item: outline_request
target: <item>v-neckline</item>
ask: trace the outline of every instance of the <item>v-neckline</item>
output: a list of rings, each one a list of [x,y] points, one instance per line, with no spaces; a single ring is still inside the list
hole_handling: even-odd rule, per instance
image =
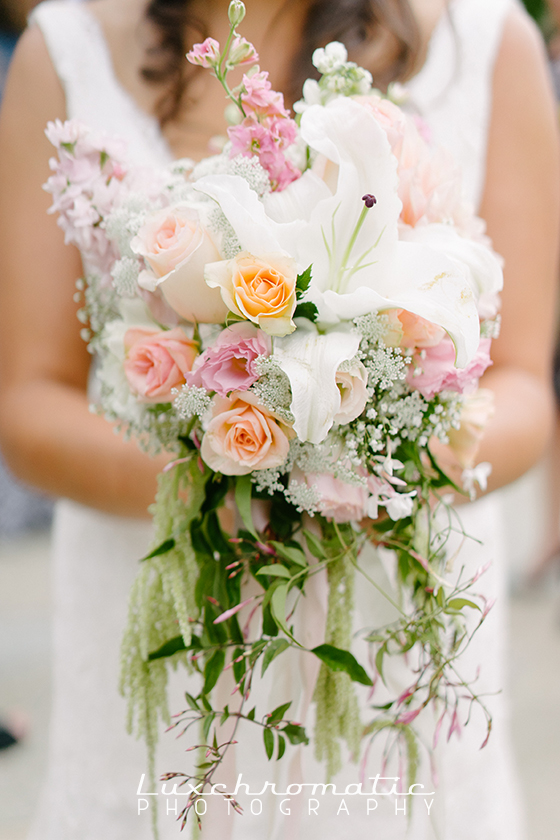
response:
[[[121,98],[125,100],[137,119],[147,127],[150,133],[157,137],[170,163],[182,159],[184,155],[177,157],[173,152],[161,129],[159,121],[156,116],[143,109],[128,89],[123,85],[116,72],[112,54],[102,25],[98,19],[87,7],[87,2],[78,2],[75,6],[87,19],[90,26],[95,32],[105,64],[108,77]],[[439,40],[449,14],[448,9],[443,12],[433,29],[427,44],[425,61],[419,70],[409,81],[405,83],[405,87],[410,87],[412,94],[417,86],[422,84],[422,79],[429,78],[432,66],[435,60],[436,45]]]
[[[78,2],[75,7],[87,20],[90,27],[95,33],[95,37],[99,44],[100,53],[103,57],[108,78],[120,97],[125,100],[136,118],[153,136],[157,137],[170,163],[181,158],[176,157],[163,133],[158,118],[142,108],[134,97],[121,82],[116,72],[114,63],[110,48],[101,23],[84,2]]]

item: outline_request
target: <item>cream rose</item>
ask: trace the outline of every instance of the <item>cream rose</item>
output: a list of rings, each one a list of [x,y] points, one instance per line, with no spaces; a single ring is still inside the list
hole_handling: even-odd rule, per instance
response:
[[[296,305],[296,287],[297,274],[296,263],[291,257],[280,254],[267,254],[259,258],[247,252],[241,252],[234,259],[212,263],[206,266],[205,273],[206,282],[211,288],[220,290],[224,302],[232,312],[257,324],[262,330],[270,335],[283,336],[293,332],[295,328],[292,318]]]
[[[148,268],[139,275],[139,285],[152,292],[159,288],[174,311],[186,320],[208,323],[220,323],[226,318],[227,310],[218,291],[209,288],[204,281],[204,266],[220,257],[212,240],[202,225],[197,211],[192,207],[176,206],[163,209],[153,214],[140,229],[131,243],[131,251],[143,257]]]
[[[336,372],[335,380],[340,392],[341,398],[340,408],[333,418],[335,423],[344,424],[349,423],[358,417],[364,409],[367,399],[367,385],[368,373],[363,364],[358,360],[353,360]]]
[[[201,449],[201,457],[210,468],[226,475],[246,475],[254,470],[280,466],[287,458],[289,447],[288,436],[276,419],[262,407],[253,401],[253,396],[246,392],[235,392],[228,398],[216,398],[212,418],[202,440]]]

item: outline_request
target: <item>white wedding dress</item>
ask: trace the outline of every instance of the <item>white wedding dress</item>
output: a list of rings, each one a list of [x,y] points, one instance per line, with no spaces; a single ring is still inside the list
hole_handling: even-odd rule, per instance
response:
[[[119,646],[126,615],[128,592],[151,537],[150,524],[101,513],[66,500],[58,503],[54,534],[54,689],[48,777],[30,840],[149,840],[151,832],[149,811],[157,797],[136,794],[146,763],[144,746],[125,734],[125,702],[118,694]],[[348,796],[342,808],[340,797],[322,796],[317,812],[308,813],[307,798],[296,790],[280,812],[281,796],[261,795],[262,815],[251,814],[250,799],[241,795],[245,816],[227,815],[225,803],[217,798],[202,833],[203,840],[338,840],[371,837],[396,840],[409,836],[416,840],[517,840],[522,836],[507,728],[507,709],[504,693],[486,698],[494,717],[494,731],[486,749],[478,750],[485,734],[483,717],[476,715],[459,740],[455,736],[435,751],[437,788],[425,759],[418,778],[434,796],[417,797],[410,823],[402,813],[403,801],[381,796],[367,814],[366,797]],[[426,64],[409,85],[414,104],[439,141],[448,146],[464,169],[468,195],[477,206],[482,192],[494,61],[498,51],[504,19],[513,0],[454,0],[432,36]],[[101,29],[84,4],[55,0],[40,5],[33,14],[33,22],[41,27],[55,68],[66,91],[68,117],[79,118],[93,127],[127,138],[130,158],[137,163],[163,164],[172,158],[155,120],[140,110],[118,83]],[[498,602],[461,663],[462,674],[471,679],[480,665],[479,692],[496,692],[505,686],[505,571],[499,497],[495,494],[460,510],[465,529],[483,543],[466,542],[457,560],[471,572],[491,559],[492,566],[479,583],[480,590]],[[313,759],[313,749],[288,748],[284,761],[267,763],[259,733],[249,729],[225,771],[229,785],[241,772],[252,793],[260,791],[265,781],[277,782],[277,792],[300,781],[323,784],[325,770]],[[295,656],[270,672],[255,694],[259,701],[273,695],[264,713],[295,695],[293,717],[309,724],[313,673]],[[156,772],[188,769],[191,755],[169,734],[161,738]],[[363,625],[387,621],[385,602],[371,591],[357,588],[357,621]],[[318,588],[309,598],[299,631],[310,639],[321,625],[325,594]],[[166,840],[180,835],[173,816],[178,798],[159,793],[160,835]],[[190,679],[183,674],[173,678],[171,711],[180,711],[185,705],[181,694]],[[339,791],[360,780],[357,766],[349,762],[335,780]],[[379,754],[371,754],[366,778],[383,772]],[[365,663],[365,652],[358,649],[358,657]]]

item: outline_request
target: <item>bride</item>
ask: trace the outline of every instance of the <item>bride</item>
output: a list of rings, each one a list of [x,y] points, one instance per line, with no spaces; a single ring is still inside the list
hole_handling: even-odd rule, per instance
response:
[[[128,0],[95,0],[87,4],[55,0],[40,5],[16,52],[5,95],[0,130],[0,317],[0,433],[8,464],[22,479],[64,499],[59,503],[54,532],[54,695],[48,780],[33,837],[50,840],[140,840],[150,837],[150,821],[136,794],[145,763],[143,748],[124,734],[124,705],[117,693],[119,641],[125,617],[127,593],[152,534],[147,514],[165,458],[149,459],[132,443],[123,442],[103,419],[89,412],[87,390],[96,386],[76,315],[74,285],[81,272],[80,253],[65,245],[41,186],[49,177],[48,160],[53,152],[43,134],[48,119],[75,117],[128,140],[130,161],[157,165],[179,157],[203,158],[213,135],[225,134],[223,93],[208,73],[190,75],[183,55],[190,44],[208,35],[225,41],[228,3],[223,0]],[[492,462],[491,491],[517,478],[538,460],[549,435],[553,414],[549,369],[554,323],[558,213],[558,159],[554,111],[541,42],[532,24],[513,0],[273,0],[249,0],[244,33],[262,55],[274,86],[297,98],[297,88],[311,69],[307,60],[314,48],[336,38],[347,42],[353,58],[371,69],[379,86],[395,78],[408,79],[412,105],[464,168],[466,192],[484,218],[495,248],[505,259],[502,331],[483,385],[495,393],[496,411],[481,444],[478,460]],[[520,836],[505,720],[507,710],[502,697],[493,697],[495,731],[486,750],[479,752],[480,730],[469,726],[462,742],[445,745],[439,760],[439,783],[432,817],[415,813],[409,828],[414,838],[513,840]],[[408,822],[392,814],[316,817],[293,808],[290,816],[278,814],[229,818],[213,816],[203,825],[204,838],[362,837],[373,831],[386,839],[405,837]],[[484,542],[464,549],[467,566],[494,560],[485,584],[487,597],[502,594],[504,575],[497,494],[461,508],[466,530]],[[503,598],[489,617],[483,640],[473,644],[469,662],[482,665],[486,691],[503,686]],[[275,772],[257,750],[238,754],[236,767],[259,786]],[[290,779],[323,782],[322,771],[295,749],[290,765]],[[177,836],[173,802],[160,802],[161,836]],[[187,760],[173,740],[169,754],[158,759],[159,773]],[[343,785],[357,780],[353,766],[342,771]]]

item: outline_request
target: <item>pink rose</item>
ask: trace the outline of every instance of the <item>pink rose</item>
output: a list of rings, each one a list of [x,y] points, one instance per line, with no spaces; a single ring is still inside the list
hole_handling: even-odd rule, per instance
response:
[[[124,370],[131,390],[139,396],[142,402],[155,403],[171,402],[171,390],[184,384],[186,375],[191,368],[197,353],[197,343],[189,339],[180,327],[167,331],[155,331],[139,328],[132,328],[127,330],[123,340],[127,354],[124,364]]]
[[[376,120],[386,132],[394,153],[396,155],[402,141],[402,138],[405,131],[407,119],[401,109],[387,98],[383,98],[376,94],[371,94],[364,96],[357,96],[353,98],[370,113],[374,116]]]
[[[331,519],[338,523],[361,520],[367,514],[368,490],[365,486],[348,484],[328,473],[321,474],[309,474],[304,477],[308,486],[313,487],[320,496],[320,501],[318,505],[320,513],[327,519]]]
[[[415,355],[407,373],[407,382],[409,386],[419,391],[425,399],[430,400],[436,394],[444,390],[450,390],[462,393],[470,393],[475,390],[479,379],[487,368],[491,365],[490,352],[491,339],[482,337],[476,354],[467,367],[462,369],[455,367],[455,348],[450,338],[446,336],[440,343],[432,347],[428,347]]]
[[[347,366],[349,370],[339,370],[336,374],[336,383],[341,393],[341,405],[334,418],[334,422],[341,424],[349,423],[358,417],[363,411],[368,398],[367,391],[367,382],[368,376],[367,371],[363,364],[356,360]]]
[[[208,69],[217,65],[220,60],[220,44],[214,39],[210,37],[203,42],[194,45],[192,50],[187,53],[186,58],[192,64]]]
[[[133,252],[143,257],[150,270],[141,271],[138,284],[149,291],[160,288],[169,305],[185,320],[209,323],[219,323],[225,319],[227,310],[218,291],[209,288],[204,281],[204,268],[207,263],[216,261],[220,256],[211,238],[201,224],[198,213],[192,207],[177,206],[162,209],[153,214],[140,229],[131,244]]]
[[[214,391],[223,398],[232,391],[246,391],[258,378],[255,362],[258,356],[271,354],[271,339],[263,332],[247,322],[242,322],[230,326],[221,333],[214,345],[197,358],[190,373],[186,377],[187,384],[205,388],[210,391]]]
[[[280,466],[286,460],[289,449],[289,443],[287,435],[275,418],[255,400],[251,393],[240,394],[235,392],[228,398],[215,398],[213,416],[202,440],[200,455],[205,462],[212,470],[228,475],[245,475],[255,470]]]

